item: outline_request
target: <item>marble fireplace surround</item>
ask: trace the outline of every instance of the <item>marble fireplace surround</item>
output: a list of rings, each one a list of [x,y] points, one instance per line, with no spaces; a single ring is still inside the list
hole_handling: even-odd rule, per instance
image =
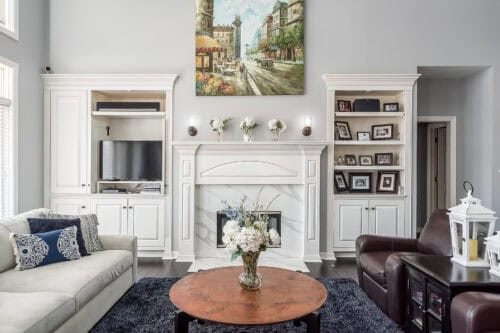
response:
[[[303,206],[301,210],[303,223],[302,234],[303,250],[299,258],[307,262],[320,262],[320,157],[321,153],[326,146],[325,142],[253,142],[249,143],[239,142],[174,142],[173,147],[176,154],[176,166],[179,176],[174,187],[174,195],[177,199],[178,220],[180,224],[176,237],[178,246],[177,261],[196,261],[196,242],[195,229],[197,191],[204,186],[217,185],[258,185],[262,186],[273,185],[276,189],[280,186],[300,186],[303,194],[301,202]],[[213,207],[214,216],[220,207]]]

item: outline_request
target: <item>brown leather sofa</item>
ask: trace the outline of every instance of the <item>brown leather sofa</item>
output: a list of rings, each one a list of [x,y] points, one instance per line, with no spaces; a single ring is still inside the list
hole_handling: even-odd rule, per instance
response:
[[[452,331],[455,333],[467,333],[500,332],[500,295],[482,292],[466,292],[458,295],[453,298],[451,306],[451,313]]]
[[[406,277],[403,263],[400,258],[405,255],[412,254],[423,254],[451,256],[452,252],[451,238],[448,215],[446,210],[438,210],[432,214],[422,231],[419,239],[413,239],[365,235],[358,237],[356,241],[356,257],[359,285],[372,300],[395,322],[401,325],[405,319],[405,309]]]

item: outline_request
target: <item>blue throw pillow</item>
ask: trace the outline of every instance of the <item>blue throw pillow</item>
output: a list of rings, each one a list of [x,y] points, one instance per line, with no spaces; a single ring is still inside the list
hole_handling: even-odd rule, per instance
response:
[[[10,233],[10,239],[13,246],[17,265],[15,270],[25,270],[62,261],[76,260],[81,258],[76,238],[77,230],[77,226],[72,226],[64,229],[35,234],[20,234]]]
[[[76,237],[79,249],[81,256],[85,256],[89,255],[86,249],[81,227],[81,221],[79,218],[69,219],[62,219],[58,218],[54,219],[48,218],[27,218],[32,234],[43,233],[51,231],[63,229],[72,226],[77,226],[77,233]]]

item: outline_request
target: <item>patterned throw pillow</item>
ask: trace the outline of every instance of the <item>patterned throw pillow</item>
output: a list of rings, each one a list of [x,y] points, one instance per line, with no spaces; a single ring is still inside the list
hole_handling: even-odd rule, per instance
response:
[[[39,218],[28,218],[28,222],[32,234],[43,233],[55,230],[60,230],[72,226],[77,226],[77,233],[76,237],[80,252],[81,256],[85,256],[89,255],[87,252],[85,244],[81,227],[81,222],[79,218],[71,219],[61,219]]]
[[[44,214],[40,217],[55,219],[70,219],[79,218],[81,222],[81,228],[82,234],[86,249],[88,253],[96,251],[100,251],[103,249],[98,237],[98,220],[96,214],[78,215],[70,215],[58,214],[50,212],[51,213]]]
[[[11,233],[10,238],[16,258],[16,270],[25,270],[62,261],[76,260],[81,258],[76,239],[77,231],[77,226],[72,226],[64,229],[35,234],[19,234]]]

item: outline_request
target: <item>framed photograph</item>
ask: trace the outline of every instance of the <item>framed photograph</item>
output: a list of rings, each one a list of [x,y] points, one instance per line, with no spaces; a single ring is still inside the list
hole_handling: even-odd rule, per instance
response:
[[[357,165],[356,159],[355,155],[345,155],[345,159],[346,165],[351,165],[349,166]]]
[[[394,125],[392,124],[388,124],[386,125],[373,125],[372,128],[372,140],[389,140],[393,139],[393,135]]]
[[[378,176],[377,183],[377,187],[376,191],[379,193],[397,193],[398,179],[399,172],[395,171],[379,171]]]
[[[376,165],[387,166],[392,166],[393,164],[394,158],[393,153],[376,153],[375,156],[375,163]]]
[[[340,100],[337,101],[338,111],[341,112],[352,112],[351,103],[350,101]]]
[[[399,112],[399,103],[384,103],[383,106],[383,111],[386,112]]]
[[[334,176],[335,186],[337,192],[345,192],[349,191],[349,188],[343,172],[335,172]]]
[[[357,140],[360,141],[370,141],[370,132],[358,131],[357,134]]]
[[[335,122],[335,126],[339,141],[340,140],[352,140],[352,137],[349,125],[347,122],[337,121]]]
[[[360,155],[359,158],[359,165],[364,166],[369,166],[373,165],[373,159],[371,155]]]
[[[349,176],[350,182],[349,180],[350,188],[351,192],[371,192],[371,182],[372,174],[370,173],[350,173]]]

